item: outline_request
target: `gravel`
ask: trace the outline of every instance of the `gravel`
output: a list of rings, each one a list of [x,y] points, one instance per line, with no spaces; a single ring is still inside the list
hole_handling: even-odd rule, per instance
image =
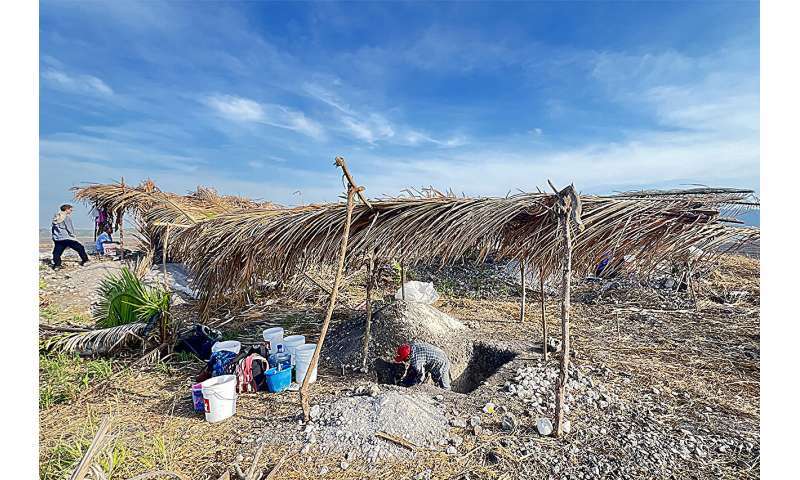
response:
[[[449,442],[449,422],[442,406],[426,395],[407,391],[390,390],[374,396],[356,395],[343,397],[330,404],[320,406],[321,413],[311,433],[297,432],[301,439],[324,454],[345,454],[345,460],[351,462],[357,458],[365,458],[370,462],[391,458],[407,458],[413,454],[408,449],[375,436],[378,431],[399,437],[423,449],[446,451]]]

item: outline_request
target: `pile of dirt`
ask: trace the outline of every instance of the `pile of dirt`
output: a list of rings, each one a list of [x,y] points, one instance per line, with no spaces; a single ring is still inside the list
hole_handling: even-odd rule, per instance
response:
[[[406,458],[412,455],[412,451],[393,442],[376,436],[380,432],[401,438],[423,449],[444,451],[448,443],[449,420],[445,414],[443,406],[426,395],[401,391],[391,390],[372,396],[351,396],[341,398],[332,403],[321,406],[317,419],[303,427],[303,431],[297,434],[305,441],[303,451],[307,452],[316,447],[322,454],[342,454],[347,462],[363,457],[370,462],[395,458]]]
[[[386,305],[375,313],[372,318],[371,337],[368,359],[370,366],[376,358],[393,359],[397,346],[412,341],[422,341],[438,346],[447,353],[454,368],[466,365],[471,355],[472,344],[470,330],[458,320],[427,304],[415,302],[396,301]],[[324,355],[330,358],[332,362],[344,365],[361,365],[365,322],[362,316],[341,324],[328,336],[329,340],[325,345]],[[454,378],[459,372],[453,371]]]

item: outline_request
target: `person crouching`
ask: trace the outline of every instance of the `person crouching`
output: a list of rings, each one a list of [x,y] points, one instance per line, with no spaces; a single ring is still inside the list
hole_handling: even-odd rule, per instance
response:
[[[403,344],[398,347],[395,362],[409,362],[409,367],[404,377],[401,381],[401,385],[408,386],[423,383],[429,373],[434,383],[441,388],[449,390],[451,388],[450,381],[450,362],[446,353],[438,347],[424,342],[415,341],[410,344]]]

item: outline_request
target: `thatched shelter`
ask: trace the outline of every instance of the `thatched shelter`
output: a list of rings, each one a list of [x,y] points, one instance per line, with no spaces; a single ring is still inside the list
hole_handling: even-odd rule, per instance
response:
[[[123,215],[128,211],[138,224],[139,231],[153,249],[161,249],[160,240],[166,228],[173,224],[190,224],[214,218],[219,215],[249,209],[274,209],[282,207],[270,202],[257,202],[241,196],[220,195],[212,188],[198,186],[195,191],[184,195],[161,191],[149,178],[136,186],[127,185],[122,182],[106,184],[93,184],[72,189],[76,200],[107,210],[113,217],[118,228],[121,228]]]
[[[562,252],[555,209],[556,195],[541,193],[525,193],[502,198],[465,198],[428,191],[422,195],[374,200],[357,205],[354,210],[347,256],[347,265],[359,267],[369,254],[378,261],[402,260],[408,265],[423,262],[453,263],[476,251],[480,262],[490,254],[496,258],[517,259],[540,267],[552,274],[560,263]],[[346,207],[342,202],[283,209],[256,208],[224,213],[193,223],[186,223],[175,240],[181,256],[196,276],[196,282],[203,294],[203,309],[221,298],[245,291],[266,280],[288,279],[311,264],[335,264],[342,233]],[[574,236],[573,272],[580,275],[590,272],[604,255],[614,257],[629,256],[630,269],[648,271],[666,259],[687,258],[690,251],[702,253],[697,261],[709,260],[722,251],[721,247],[732,248],[737,244],[730,241],[742,232],[728,227],[729,215],[756,205],[749,190],[721,189],[694,189],[682,191],[633,192],[610,196],[581,196],[581,216],[585,229]]]

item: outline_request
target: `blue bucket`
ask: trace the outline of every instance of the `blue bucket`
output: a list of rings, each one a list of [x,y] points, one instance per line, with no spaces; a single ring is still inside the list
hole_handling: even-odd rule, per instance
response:
[[[276,393],[280,392],[288,388],[291,382],[291,375],[292,369],[289,368],[279,371],[275,368],[271,368],[265,372],[266,378],[267,388],[269,392]]]

